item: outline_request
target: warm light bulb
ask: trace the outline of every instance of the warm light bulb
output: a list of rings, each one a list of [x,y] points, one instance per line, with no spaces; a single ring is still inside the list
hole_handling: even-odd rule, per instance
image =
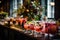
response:
[[[28,8],[26,11],[29,12]]]
[[[35,2],[30,2],[33,4]]]
[[[50,2],[50,5],[53,6],[56,4],[54,2]]]

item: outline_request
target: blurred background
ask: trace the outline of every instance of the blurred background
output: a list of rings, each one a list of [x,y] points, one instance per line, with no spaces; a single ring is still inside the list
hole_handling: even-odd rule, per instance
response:
[[[29,14],[31,10],[33,12],[33,14],[38,14],[40,12],[41,15],[41,12],[40,11],[42,11],[42,17],[47,16],[49,19],[58,19],[59,18],[59,16],[56,16],[60,14],[58,12],[56,13],[57,10],[57,6],[56,6],[57,4],[59,5],[58,2],[56,0],[0,0],[0,11],[4,11],[4,12],[7,12],[9,16],[14,16],[14,15],[17,16],[18,14],[26,14],[27,13]],[[26,12],[26,9],[28,12]],[[30,6],[32,5],[33,7]],[[22,11],[24,11],[22,12]],[[56,15],[56,14],[58,14]],[[56,3],[56,4],[55,4]],[[30,9],[31,8],[31,9]],[[59,8],[58,8],[59,9]],[[55,9],[56,9],[56,10]],[[35,11],[35,12],[34,12]],[[38,11],[38,12],[37,11]],[[17,14],[17,15],[16,14]]]

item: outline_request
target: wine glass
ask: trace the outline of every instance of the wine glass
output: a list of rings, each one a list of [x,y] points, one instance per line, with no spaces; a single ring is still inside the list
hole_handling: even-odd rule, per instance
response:
[[[29,29],[30,31],[29,24],[25,23],[24,25],[25,31],[25,33],[28,33]]]
[[[21,27],[22,25],[23,19],[21,17],[19,20]]]
[[[46,33],[45,32],[45,23],[43,22],[39,22],[39,23],[35,25],[34,30],[35,28],[36,37],[42,37],[42,34]]]
[[[34,33],[34,24],[33,23],[29,25],[30,29],[30,31],[33,32],[29,35],[33,35]]]
[[[14,25],[18,26],[18,24],[19,20],[17,18],[16,20],[16,24]]]
[[[38,34],[40,34],[40,30],[41,32],[40,27],[41,26],[35,25],[34,29],[35,31],[34,35],[35,33],[35,35],[33,36],[38,37]]]

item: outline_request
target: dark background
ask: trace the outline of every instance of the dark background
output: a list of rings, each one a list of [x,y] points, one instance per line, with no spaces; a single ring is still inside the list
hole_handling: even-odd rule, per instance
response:
[[[0,6],[0,11],[8,12],[8,14],[10,10],[10,6],[9,3],[10,5],[10,0],[0,0],[1,1]]]
[[[55,0],[55,18],[56,20],[60,19],[60,1],[59,0]]]

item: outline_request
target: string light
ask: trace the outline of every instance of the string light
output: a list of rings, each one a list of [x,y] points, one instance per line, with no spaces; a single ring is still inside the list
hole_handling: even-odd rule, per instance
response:
[[[26,11],[29,12],[28,8]]]

